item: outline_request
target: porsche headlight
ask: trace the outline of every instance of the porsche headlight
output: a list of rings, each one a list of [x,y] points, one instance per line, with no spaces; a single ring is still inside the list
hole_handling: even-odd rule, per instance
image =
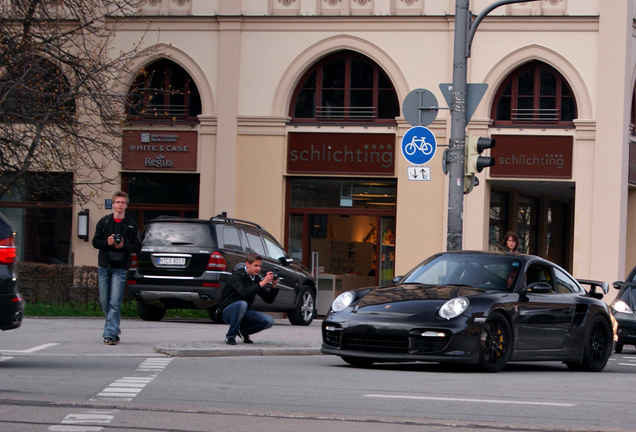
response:
[[[354,301],[355,295],[353,291],[348,291],[339,295],[333,302],[331,307],[332,311],[337,312],[341,311],[347,307]]]
[[[440,317],[447,319],[451,319],[456,317],[462,314],[468,308],[469,304],[469,300],[464,297],[458,297],[448,301],[440,308],[439,313]]]
[[[628,305],[628,304],[621,300],[616,300],[618,301],[613,302],[611,306],[612,309],[616,312],[629,314],[633,314],[633,312],[629,306]]]

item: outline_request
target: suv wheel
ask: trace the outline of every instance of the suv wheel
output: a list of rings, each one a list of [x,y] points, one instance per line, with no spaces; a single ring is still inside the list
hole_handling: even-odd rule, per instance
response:
[[[217,324],[224,324],[222,317],[223,316],[216,317],[217,306],[213,306],[213,307],[206,309],[206,311],[211,321]]]
[[[160,321],[164,316],[166,312],[165,308],[158,307],[149,305],[138,301],[136,304],[138,314],[141,319],[145,321]]]
[[[288,318],[292,325],[302,325],[307,326],[312,322],[316,312],[315,305],[315,295],[309,287],[305,285],[301,287],[297,303],[293,311],[288,313]]]

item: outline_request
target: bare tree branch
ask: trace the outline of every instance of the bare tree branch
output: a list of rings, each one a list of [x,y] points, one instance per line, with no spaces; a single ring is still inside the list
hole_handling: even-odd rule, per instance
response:
[[[104,185],[118,182],[117,176],[108,176],[108,164],[121,162],[121,137],[127,93],[125,83],[119,82],[120,78],[134,72],[126,69],[140,55],[143,38],[126,52],[117,50],[112,43],[121,22],[137,13],[142,0],[0,0],[0,199],[10,191],[26,191],[33,173],[56,172],[73,174],[74,198],[77,202],[84,203],[95,199]]]

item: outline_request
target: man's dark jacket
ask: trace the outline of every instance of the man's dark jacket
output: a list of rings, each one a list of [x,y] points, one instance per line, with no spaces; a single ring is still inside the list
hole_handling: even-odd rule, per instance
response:
[[[248,274],[244,266],[233,272],[229,279],[223,288],[221,295],[221,299],[217,306],[217,313],[222,312],[224,308],[233,303],[240,300],[246,301],[248,305],[248,310],[251,309],[256,295],[258,295],[267,303],[273,303],[279,291],[278,288],[267,289],[259,285],[263,278],[256,274],[253,281]]]
[[[99,250],[98,257],[98,266],[129,269],[130,265],[130,259],[131,253],[137,253],[141,248],[141,242],[139,238],[139,231],[138,226],[134,220],[128,216],[118,223],[115,222],[112,214],[100,218],[96,226],[96,230],[92,242],[93,246]],[[107,240],[111,234],[121,234],[124,243],[124,247],[120,249],[115,248],[115,246],[109,246]],[[124,253],[124,259],[122,263],[116,264],[109,263],[109,251]]]

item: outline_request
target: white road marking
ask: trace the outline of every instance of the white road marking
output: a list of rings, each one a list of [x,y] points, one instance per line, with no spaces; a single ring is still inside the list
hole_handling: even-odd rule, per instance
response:
[[[0,358],[0,362],[9,360],[13,358],[14,357],[7,357],[3,356],[1,357]]]
[[[139,366],[138,371],[160,371],[164,369],[174,358],[151,358],[146,360]]]
[[[130,401],[141,392],[141,390],[157,376],[158,372],[162,371],[175,358],[149,358],[141,363],[135,372],[155,372],[151,375],[146,377],[125,377],[114,382],[91,399],[91,401],[105,400],[116,401]]]
[[[61,425],[53,425],[48,428],[49,431],[60,432],[97,432],[103,430],[103,427],[99,426],[88,426],[86,423],[110,424],[114,416],[115,411],[89,411],[89,413],[80,413],[68,414],[63,421]]]
[[[0,352],[14,353],[27,354],[42,350],[48,348],[52,346],[59,345],[56,343],[47,343],[49,344],[45,344],[34,347],[29,349],[23,350],[4,350],[0,349]]]
[[[431,400],[451,402],[460,402],[483,403],[508,404],[533,405],[568,407],[573,407],[577,404],[561,403],[533,402],[531,401],[515,401],[499,400],[479,399],[457,398],[430,397],[422,396],[392,395],[384,395],[368,394],[362,396],[367,397],[393,399],[403,399],[426,400]]]

